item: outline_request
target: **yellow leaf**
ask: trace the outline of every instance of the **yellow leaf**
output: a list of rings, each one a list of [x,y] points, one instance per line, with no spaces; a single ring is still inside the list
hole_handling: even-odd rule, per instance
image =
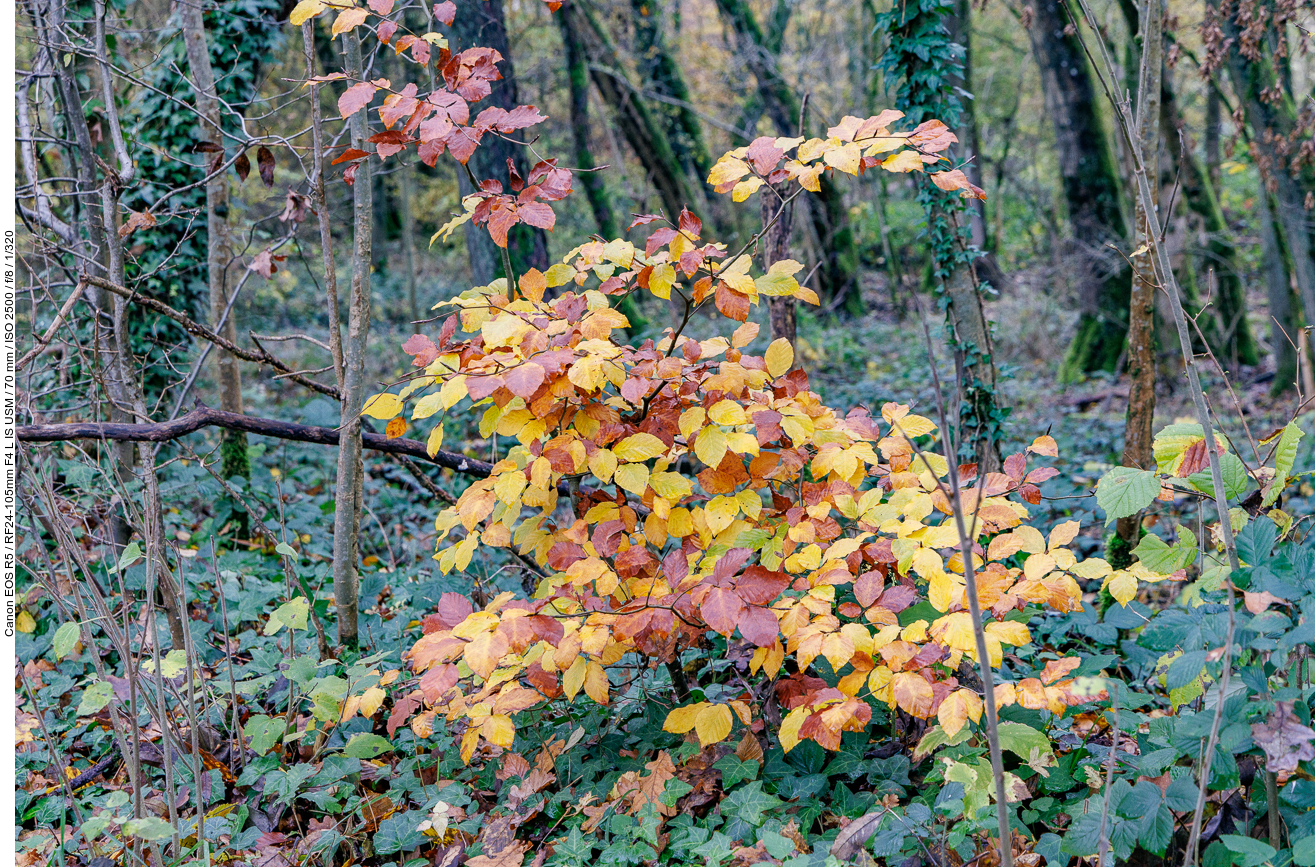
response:
[[[701,407],[696,406],[684,411],[681,415],[679,421],[679,429],[682,436],[689,438],[704,426],[706,419],[706,411]]]
[[[715,468],[719,466],[727,450],[727,439],[725,433],[718,427],[707,427],[700,432],[695,443],[695,452],[700,461],[710,467]]]
[[[946,734],[952,737],[960,731],[969,719],[980,721],[983,705],[981,698],[970,690],[961,688],[952,693],[942,701],[937,713],[938,720]]]
[[[763,185],[762,179],[757,177],[752,177],[738,183],[732,188],[732,198],[734,202],[743,202]]]
[[[603,483],[609,483],[617,467],[617,459],[613,452],[604,448],[598,448],[589,457],[588,464],[591,472]]]
[[[731,709],[725,705],[715,705],[709,704],[699,711],[695,719],[695,730],[702,747],[717,743],[729,736],[732,727],[733,717]]]
[[[986,633],[1002,642],[1017,646],[1025,645],[1031,641],[1030,632],[1025,624],[1016,621],[988,622],[984,628]]]
[[[764,357],[768,373],[774,378],[784,375],[792,367],[794,360],[794,351],[789,342],[784,338],[778,338],[769,345]]]
[[[365,21],[369,11],[363,8],[349,8],[339,14],[332,27],[332,36],[336,37],[343,33],[353,30]]]
[[[713,167],[707,179],[707,183],[717,186],[737,180],[750,172],[748,164],[741,160],[728,155],[722,157]]]
[[[722,495],[714,498],[705,509],[705,519],[710,530],[715,534],[721,532],[730,526],[739,511],[740,504],[736,498]]]
[[[588,668],[588,660],[583,656],[577,656],[571,666],[563,675],[562,686],[567,698],[572,701],[583,685]]]
[[[378,420],[387,421],[398,415],[403,408],[402,401],[394,394],[385,392],[373,396],[367,400],[363,408],[362,413]]]
[[[664,300],[668,300],[676,278],[676,272],[672,264],[662,263],[655,266],[649,277],[649,290],[656,296]]]
[[[359,702],[359,709],[362,716],[369,718],[374,716],[381,706],[385,696],[384,690],[378,687],[372,687],[364,692],[361,696]]]
[[[510,717],[503,714],[493,714],[485,719],[481,727],[481,732],[487,741],[504,748],[510,748],[514,741],[515,727]]]
[[[668,472],[651,473],[648,483],[660,497],[674,502],[692,493],[692,483],[684,476],[678,473]]]
[[[920,155],[915,151],[906,149],[889,157],[880,164],[883,169],[890,172],[903,173],[918,171],[922,171],[924,164]]]
[[[727,399],[714,404],[708,411],[708,416],[713,422],[723,425],[738,425],[748,423],[748,418],[744,410],[738,403]]]
[[[797,708],[790,712],[782,722],[778,731],[778,736],[784,752],[788,752],[799,743],[799,731],[803,724],[809,717],[810,709],[806,705]]]
[[[426,447],[427,454],[432,458],[436,456],[442,445],[444,433],[442,424],[440,423],[433,428],[427,440]]]
[[[26,611],[21,611],[18,615],[16,619],[15,627],[17,631],[30,634],[36,629],[36,623],[32,615]]]
[[[598,704],[607,705],[609,700],[609,681],[605,670],[599,663],[589,660],[583,685],[586,694]]]
[[[664,731],[677,734],[683,734],[694,728],[696,716],[707,703],[702,703],[675,708],[668,714],[663,726]]]
[[[463,763],[468,765],[479,742],[480,728],[468,728],[462,738],[460,752]],[[414,721],[412,727],[414,731]]]
[[[614,480],[617,486],[638,496],[643,496],[649,481],[649,468],[642,464],[627,464],[620,467],[615,471]]]
[[[736,348],[741,348],[746,346],[756,338],[760,330],[760,326],[754,322],[745,322],[736,329],[732,336],[732,346]]]
[[[291,12],[289,18],[289,22],[294,26],[299,26],[308,20],[317,16],[325,8],[325,4],[319,0],[301,0]]]
[[[1127,603],[1133,600],[1137,593],[1138,586],[1136,578],[1127,571],[1117,571],[1107,581],[1107,586],[1110,593],[1122,606],[1126,607]]]
[[[434,392],[423,397],[414,405],[411,417],[413,421],[423,419],[429,417],[442,408],[442,396],[441,392]]]
[[[613,446],[612,450],[618,459],[627,462],[642,462],[663,454],[667,451],[667,446],[657,437],[648,433],[640,432],[625,438]]]
[[[861,162],[861,149],[858,144],[851,143],[828,150],[823,156],[823,162],[843,172],[854,175],[858,173]]]
[[[553,288],[561,286],[575,279],[576,270],[573,266],[561,263],[552,265],[545,275],[547,286]]]

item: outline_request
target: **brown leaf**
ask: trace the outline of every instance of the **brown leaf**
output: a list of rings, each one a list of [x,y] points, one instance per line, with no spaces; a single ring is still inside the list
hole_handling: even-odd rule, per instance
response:
[[[1275,708],[1265,723],[1256,723],[1251,726],[1253,739],[1264,751],[1267,761],[1267,769],[1273,773],[1297,771],[1298,762],[1315,760],[1315,731],[1303,724],[1293,711],[1294,702],[1275,702]]]
[[[119,228],[118,233],[120,238],[126,238],[138,229],[148,228],[156,225],[156,218],[148,211],[143,211],[139,212],[130,210],[128,220]]]
[[[380,86],[388,87],[389,81],[379,78],[378,83],[369,81],[361,82],[352,85],[339,97],[338,106],[341,117],[346,118],[368,105]]]
[[[520,867],[523,863],[525,854],[530,847],[530,843],[523,841],[514,841],[493,855],[485,854],[469,859],[466,863],[467,867]]]
[[[260,176],[267,188],[273,187],[275,163],[274,155],[267,147],[261,146],[257,152],[257,163]]]
[[[847,861],[854,858],[860,851],[866,850],[868,840],[874,835],[881,820],[887,812],[886,808],[882,807],[853,820],[841,830],[831,848],[830,853],[841,861]]]
[[[234,164],[234,169],[240,180],[244,183],[249,174],[251,166],[250,161],[245,152],[242,152],[237,158]]]
[[[249,269],[267,278],[272,277],[278,270],[277,263],[285,260],[287,256],[274,255],[271,250],[267,249],[257,254],[249,265]]]

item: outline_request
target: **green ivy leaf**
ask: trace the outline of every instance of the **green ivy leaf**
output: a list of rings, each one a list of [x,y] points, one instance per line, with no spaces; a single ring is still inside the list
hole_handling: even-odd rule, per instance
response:
[[[373,838],[375,853],[382,855],[387,855],[416,848],[427,840],[423,833],[415,829],[425,817],[420,811],[409,811],[389,818],[381,822]]]
[[[131,819],[124,823],[123,830],[126,835],[137,837],[141,839],[153,841],[164,840],[173,836],[173,828],[169,823],[155,817],[147,817],[139,819]]]
[[[1120,518],[1132,516],[1149,506],[1159,494],[1161,484],[1153,471],[1122,467],[1115,467],[1106,473],[1097,485],[1096,494],[1097,503],[1107,514],[1107,526]]]
[[[263,715],[253,715],[243,727],[243,735],[251,739],[250,745],[253,751],[262,756],[283,739],[287,727],[285,721],[282,717],[271,717]]]

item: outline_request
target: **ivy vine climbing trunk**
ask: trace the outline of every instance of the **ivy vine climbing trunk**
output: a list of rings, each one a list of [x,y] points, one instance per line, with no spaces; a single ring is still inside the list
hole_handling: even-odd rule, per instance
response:
[[[212,328],[231,343],[237,343],[236,312],[232,306],[234,257],[229,222],[230,193],[227,172],[213,174],[205,183],[207,242],[206,268],[209,291],[209,309]],[[199,2],[181,2],[178,7],[195,97],[195,103],[202,120],[200,141],[209,142],[223,151],[225,136],[202,9]],[[229,353],[214,353],[222,410],[243,413],[241,374],[237,359]],[[250,467],[245,432],[224,431],[221,442],[222,470],[224,477],[249,477]]]
[[[1128,339],[1129,400],[1126,413],[1122,466],[1146,470],[1153,468],[1153,424],[1156,401],[1155,306],[1156,279],[1150,249],[1160,228],[1158,214],[1146,212],[1139,199],[1135,209],[1136,232],[1132,262]],[[1163,0],[1145,0],[1141,20],[1142,57],[1137,92],[1137,133],[1143,158],[1151,177],[1158,177],[1163,60]],[[1117,519],[1116,531],[1122,544],[1110,552],[1111,558],[1130,559],[1127,554],[1139,541],[1142,517],[1139,513]],[[1152,186],[1152,200],[1159,188]]]
[[[491,83],[493,92],[480,103],[482,108],[495,107],[510,111],[520,104],[517,78],[515,73],[507,30],[503,0],[478,0],[460,5],[450,32],[451,47],[453,52],[476,46],[492,48],[503,58],[498,66],[503,78]],[[498,136],[486,136],[466,164],[478,181],[497,180],[505,191],[510,189],[508,160],[523,178],[527,172],[522,148]],[[521,223],[514,226],[508,235],[508,250],[514,272],[520,274],[532,267],[546,271],[549,259],[546,233],[541,229]],[[467,222],[464,233],[474,279],[477,284],[486,285],[504,274],[502,254],[487,231]],[[464,173],[459,171],[458,176],[462,196],[470,194],[473,188]]]
[[[1046,111],[1053,125],[1064,197],[1067,207],[1082,310],[1075,335],[1060,370],[1062,381],[1073,381],[1085,373],[1100,370],[1113,372],[1124,349],[1132,272],[1122,254],[1108,248],[1111,244],[1121,248],[1127,238],[1127,225],[1120,207],[1118,174],[1110,145],[1102,128],[1088,63],[1076,32],[1067,31],[1072,23],[1061,0],[1042,0],[1034,5],[1035,19],[1028,32],[1041,75]]]
[[[361,413],[366,389],[364,364],[371,314],[370,279],[373,222],[371,168],[369,158],[358,161],[353,190],[353,231],[352,274],[348,311],[348,326],[343,358],[344,376],[340,418],[341,432],[337,462],[332,570],[339,645],[353,651],[358,645],[359,577],[359,537],[363,482]],[[362,79],[361,38],[353,31],[342,34],[346,73],[351,80]],[[351,147],[363,151],[369,150],[366,112],[358,111],[352,115],[349,124]]]
[[[861,316],[865,308],[857,276],[858,253],[842,190],[825,174],[820,180],[821,192],[807,198],[811,226],[817,238],[821,263],[818,269],[819,293],[832,306],[852,316]],[[716,0],[722,18],[735,33],[739,52],[756,81],[757,94],[780,136],[798,135],[802,119],[800,100],[776,67],[775,56],[754,13],[745,0]]]
[[[967,209],[961,196],[927,185],[919,185],[918,198],[926,213],[934,276],[946,314],[946,335],[954,353],[959,394],[959,443],[973,451],[980,473],[996,471],[1003,465],[1000,452],[1001,426],[1007,414],[999,400],[990,326],[985,317],[976,262],[982,252],[972,242]],[[935,83],[958,80],[969,93],[971,83],[964,79],[962,46],[952,40],[944,20],[955,13],[954,0],[941,0],[914,6],[898,6],[878,16],[878,25],[887,35],[890,44],[880,63],[888,82],[896,82],[895,102],[913,124],[936,118],[951,127],[959,124],[961,106],[951,90]]]

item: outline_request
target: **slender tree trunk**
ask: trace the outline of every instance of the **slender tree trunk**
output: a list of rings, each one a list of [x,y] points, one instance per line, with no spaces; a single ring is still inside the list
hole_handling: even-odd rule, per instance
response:
[[[1220,178],[1221,150],[1221,98],[1215,82],[1211,80],[1207,89],[1207,98],[1205,114],[1203,141],[1206,176],[1214,189],[1218,189]]]
[[[772,188],[765,186],[760,191],[763,226],[771,225],[761,242],[764,272],[776,262],[790,258],[789,249],[793,215],[793,201],[785,204],[785,198],[790,192],[789,187],[783,184]],[[794,346],[797,336],[797,301],[791,297],[768,297],[769,320],[772,339],[784,338]]]
[[[325,152],[319,84],[311,83],[310,88],[312,147],[312,174],[310,180],[311,196],[316,212],[321,244],[321,257],[325,287],[330,349],[333,360],[336,380],[340,394],[345,388],[343,351],[333,238],[324,180]],[[307,66],[307,81],[315,78],[315,64],[314,19],[302,24],[303,43]]]
[[[359,573],[359,532],[362,503],[363,471],[361,452],[362,410],[366,388],[364,364],[371,314],[370,277],[373,218],[371,164],[367,159],[360,161],[353,186],[353,219],[354,241],[347,338],[344,354],[344,383],[341,408],[341,429],[336,478],[333,559],[332,569],[339,644],[348,651],[358,648]],[[361,42],[353,30],[342,35],[347,75],[353,81],[362,77]],[[356,112],[349,121],[351,145],[354,149],[368,150],[366,112]]]
[[[842,309],[850,316],[861,316],[865,309],[857,277],[858,253],[842,192],[827,174],[820,178],[821,191],[806,198],[810,213],[810,222],[818,240],[821,266],[818,270],[819,295],[829,300],[830,306]],[[776,52],[772,51],[753,11],[744,0],[715,0],[724,20],[735,32],[740,53],[756,80],[758,95],[780,136],[797,136],[801,120],[800,102],[775,65]],[[778,15],[788,14],[788,6]]]
[[[635,86],[629,80],[615,48],[597,16],[584,0],[568,0],[557,13],[563,32],[571,31],[568,38],[581,45],[589,58],[588,69],[593,82],[604,102],[612,110],[617,126],[643,167],[669,218],[673,220],[687,205],[697,211],[696,199],[671,143],[645,102],[638,97]]]
[[[1127,241],[1127,226],[1120,207],[1118,175],[1110,146],[1101,126],[1090,70],[1078,37],[1065,31],[1071,22],[1061,0],[1042,0],[1034,5],[1035,19],[1028,32],[1041,75],[1046,109],[1054,128],[1062,183],[1073,240],[1073,256],[1082,308],[1077,331],[1061,369],[1061,378],[1069,382],[1088,372],[1099,370],[1113,371],[1123,351],[1130,300],[1131,271],[1122,255],[1107,248],[1110,244],[1120,247]]]
[[[231,342],[237,342],[236,310],[231,308],[233,248],[228,220],[230,201],[228,177],[226,173],[213,176],[206,184],[207,242],[207,265],[211,327]],[[200,139],[224,148],[223,123],[200,0],[184,0],[178,6],[197,108],[202,119]],[[214,353],[221,405],[225,411],[243,413],[241,377],[237,359],[228,353]],[[251,474],[245,433],[225,431],[221,448],[223,475],[247,477]]]
[[[1136,206],[1136,235],[1134,239],[1128,337],[1128,368],[1130,384],[1122,459],[1122,466],[1146,469],[1153,466],[1153,427],[1155,404],[1156,365],[1154,320],[1156,279],[1150,249],[1160,229],[1158,213],[1146,213],[1139,199]],[[1142,157],[1151,176],[1158,179],[1161,117],[1161,82],[1163,67],[1163,0],[1146,0],[1141,17],[1141,63],[1137,92],[1137,131]],[[1128,550],[1138,544],[1142,517],[1138,514],[1117,520],[1117,534]],[[1152,188],[1152,194],[1158,193],[1158,185]]]
[[[422,317],[418,296],[417,256],[415,239],[416,233],[416,224],[413,199],[414,167],[404,166],[398,175],[400,199],[403,248],[407,282],[407,292],[409,319],[411,323],[418,322]]]
[[[1297,386],[1299,336],[1297,324],[1288,255],[1282,244],[1282,235],[1275,221],[1270,201],[1270,194],[1262,181],[1257,196],[1257,213],[1261,242],[1262,272],[1264,276],[1270,319],[1270,337],[1275,365],[1275,375],[1270,394],[1277,396]]]
[[[499,107],[509,111],[520,104],[502,0],[480,0],[459,6],[450,36],[453,53],[475,46],[492,48],[500,53],[503,59],[499,66],[503,79],[491,83],[493,93],[479,104],[480,108]],[[487,135],[466,164],[480,182],[489,179],[497,180],[506,192],[510,190],[508,163],[509,158],[523,178],[528,173],[521,148],[499,137]],[[508,250],[515,273],[522,274],[531,267],[546,271],[549,260],[546,234],[544,230],[518,223],[508,234]],[[486,285],[504,274],[501,252],[486,230],[468,222],[465,228],[465,237],[475,283]],[[461,193],[464,197],[474,191],[465,173],[458,171]]]

